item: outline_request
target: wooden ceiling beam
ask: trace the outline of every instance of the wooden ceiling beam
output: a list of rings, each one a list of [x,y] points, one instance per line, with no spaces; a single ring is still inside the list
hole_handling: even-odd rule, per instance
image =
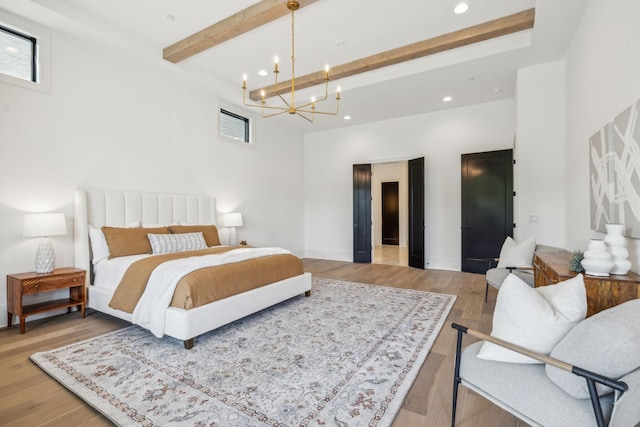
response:
[[[163,58],[173,63],[177,63],[210,48],[268,23],[283,16],[290,14],[285,1],[281,0],[263,0],[223,20],[163,49]],[[319,0],[298,0],[301,9]]]
[[[515,14],[500,18],[477,25],[376,54],[331,68],[330,75],[330,80],[337,80],[392,65],[491,39],[528,29],[533,28],[535,19],[535,9],[533,8]],[[295,89],[300,90],[324,83],[324,70],[295,78]],[[251,90],[250,98],[258,102],[261,98],[261,90],[265,91],[265,98],[276,96],[275,84],[261,89]],[[291,79],[278,84],[280,94],[289,93],[291,89]]]

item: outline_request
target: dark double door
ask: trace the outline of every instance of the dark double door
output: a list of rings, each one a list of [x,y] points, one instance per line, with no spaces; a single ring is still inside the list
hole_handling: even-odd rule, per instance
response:
[[[513,236],[513,230],[515,225],[513,221],[513,156],[512,149],[470,154],[462,154],[461,161],[462,186],[461,191],[462,222],[461,226],[462,250],[461,269],[466,272],[485,273],[489,264],[488,260],[498,257],[503,243],[507,236]]]
[[[372,243],[371,230],[372,226],[371,201],[371,164],[366,164],[353,165],[353,256],[354,262],[371,263]],[[408,233],[408,266],[424,269],[424,158],[408,160]]]

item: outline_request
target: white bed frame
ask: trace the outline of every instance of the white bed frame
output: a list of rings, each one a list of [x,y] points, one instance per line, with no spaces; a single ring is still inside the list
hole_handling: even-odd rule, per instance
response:
[[[74,237],[75,267],[91,271],[91,263],[88,224],[98,227],[105,226],[123,226],[135,221],[157,224],[185,223],[192,224],[217,224],[216,199],[205,195],[195,195],[133,192],[77,189],[74,196],[75,213],[75,233]],[[277,282],[189,310],[172,307],[167,308],[165,322],[165,334],[184,341],[185,348],[192,348],[195,337],[246,316],[303,293],[309,296],[311,288],[311,273],[304,274]],[[132,314],[111,308],[109,304],[113,291],[93,286],[91,274],[87,274],[88,307],[131,322]]]

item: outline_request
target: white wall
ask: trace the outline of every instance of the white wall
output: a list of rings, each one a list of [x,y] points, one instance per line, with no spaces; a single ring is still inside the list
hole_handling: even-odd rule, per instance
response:
[[[590,230],[589,200],[589,138],[640,97],[640,26],[637,21],[640,14],[640,3],[636,0],[590,0],[566,57],[566,87],[567,109],[566,115],[567,151],[566,165],[567,205],[566,219],[567,227],[567,248],[585,250],[590,238],[597,237],[602,238],[603,234]],[[638,239],[629,239],[630,258],[633,270],[638,271],[640,264],[640,247]]]
[[[515,155],[517,162],[515,169],[515,218],[517,226],[514,234],[519,241],[534,236],[537,243],[558,247],[565,247],[565,132],[564,61],[557,62],[525,68],[518,70],[516,97],[517,125]]]
[[[66,214],[69,232],[68,236],[52,238],[56,250],[57,266],[71,266],[73,262],[73,191],[78,187],[209,194],[217,197],[219,212],[238,211],[244,215],[245,226],[238,229],[239,238],[257,246],[279,245],[302,255],[304,248],[303,140],[302,135],[258,118],[256,148],[252,149],[217,139],[216,96],[221,95],[233,102],[242,94],[237,91],[225,90],[222,85],[193,84],[193,78],[181,77],[179,69],[166,62],[135,61],[113,50],[52,30],[52,65],[50,94],[0,82],[0,250],[0,277],[4,283],[7,274],[32,271],[37,239],[21,237],[24,212],[60,211]],[[0,327],[6,322],[6,293],[2,284],[0,295]],[[50,298],[51,294],[42,294],[43,299]]]
[[[387,182],[398,182],[399,208],[399,247],[406,247],[408,238],[408,162],[405,161],[401,162],[395,162],[372,164],[372,209],[373,245],[382,245],[382,183]]]
[[[429,268],[460,270],[460,243],[461,193],[460,170],[461,154],[512,148],[514,135],[514,109],[512,100],[502,101],[414,116],[336,130],[305,134],[304,172],[305,178],[305,234],[306,256],[310,257],[351,261],[353,248],[352,235],[352,165],[357,164],[425,157],[425,256]]]

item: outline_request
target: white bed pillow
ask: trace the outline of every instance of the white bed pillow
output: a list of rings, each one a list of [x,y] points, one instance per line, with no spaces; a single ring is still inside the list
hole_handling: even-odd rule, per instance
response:
[[[582,274],[558,284],[532,288],[514,274],[509,274],[499,290],[493,317],[492,336],[548,356],[557,343],[579,322],[585,318],[587,310],[586,291]],[[477,357],[483,359],[514,363],[541,363],[536,360],[485,341]]]
[[[162,254],[205,249],[207,245],[202,232],[196,232],[192,233],[172,234],[148,234],[153,254]]]
[[[89,224],[89,235],[91,247],[92,255],[92,262],[94,265],[104,259],[108,258],[110,254],[108,245],[102,229]],[[127,224],[121,228],[135,228],[140,227],[140,221],[135,221]]]
[[[511,237],[507,237],[501,249],[497,268],[518,267],[532,267],[534,253],[536,246],[535,237],[532,237],[518,244]]]

